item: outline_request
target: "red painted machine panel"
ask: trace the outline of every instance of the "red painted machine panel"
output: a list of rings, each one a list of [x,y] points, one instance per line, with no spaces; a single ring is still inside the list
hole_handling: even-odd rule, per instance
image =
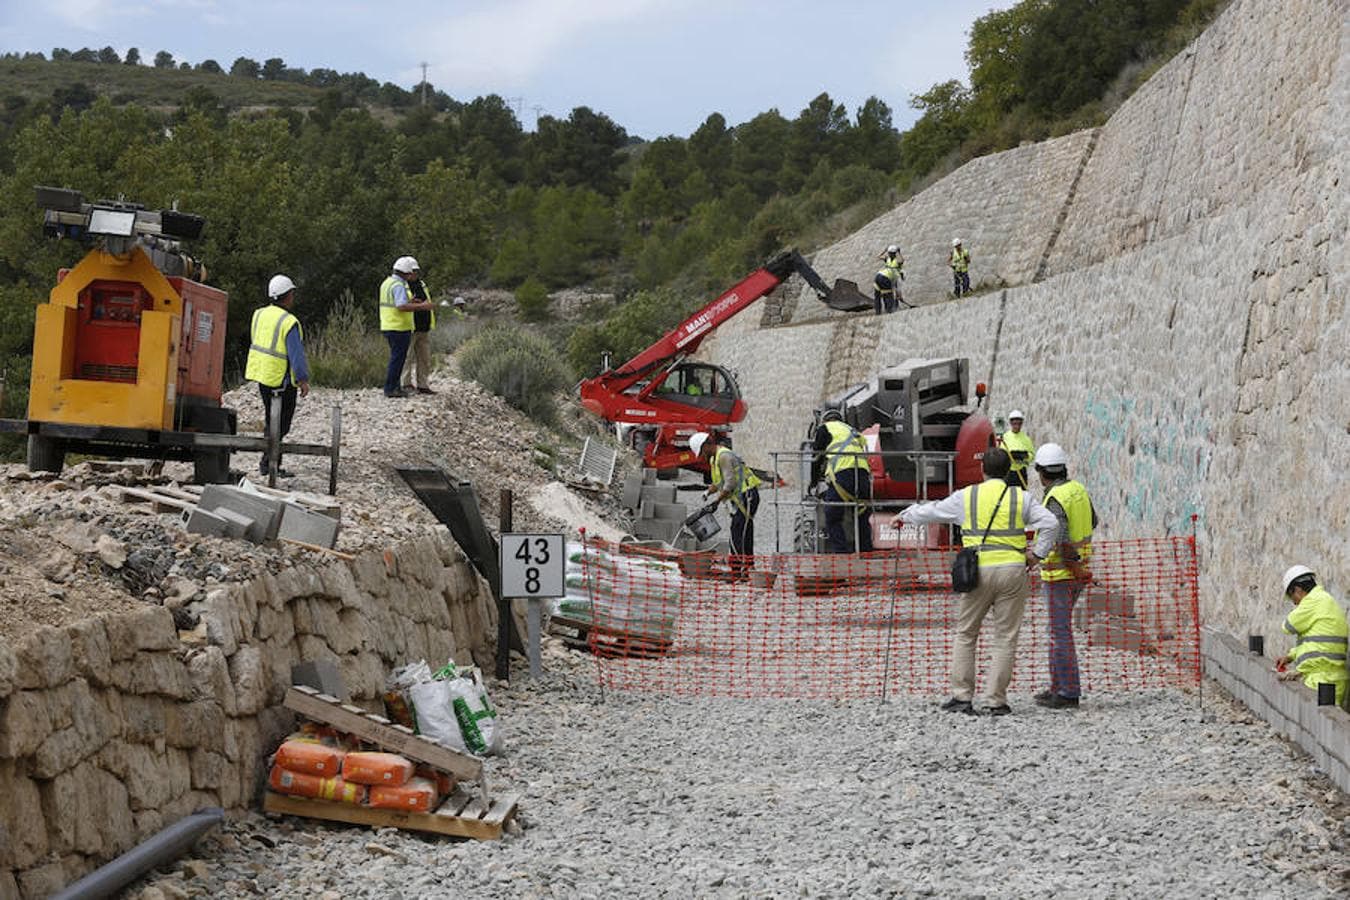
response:
[[[171,277],[167,280],[183,299],[183,312],[178,359],[179,374],[177,388],[179,397],[207,401],[212,405],[219,405],[221,394],[228,298],[225,292],[183,277]]]

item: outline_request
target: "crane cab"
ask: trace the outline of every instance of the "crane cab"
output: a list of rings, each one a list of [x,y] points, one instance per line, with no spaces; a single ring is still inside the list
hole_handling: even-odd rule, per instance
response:
[[[691,422],[714,421],[713,417],[736,421],[743,417],[744,404],[735,378],[727,368],[707,363],[686,361],[673,366],[648,394],[648,399],[668,409],[680,406],[690,408]]]

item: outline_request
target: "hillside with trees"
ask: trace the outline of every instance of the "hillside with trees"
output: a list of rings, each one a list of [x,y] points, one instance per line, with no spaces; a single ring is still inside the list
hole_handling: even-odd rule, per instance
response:
[[[192,248],[232,297],[230,374],[240,377],[248,317],[270,275],[284,270],[301,284],[300,317],[317,334],[343,297],[372,298],[392,259],[408,251],[419,257],[434,288],[497,287],[518,291],[523,313],[580,373],[594,368],[603,349],[623,358],[784,246],[812,249],[849,232],[968,158],[1100,122],[1146,75],[1177,51],[1225,5],[1225,0],[1026,0],[974,21],[966,54],[971,83],[945,82],[909,99],[922,116],[902,133],[887,102],[874,96],[852,111],[823,93],[790,116],[774,108],[737,124],[713,112],[692,134],[639,141],[603,113],[581,105],[528,131],[500,95],[458,100],[428,86],[399,87],[356,74],[291,68],[282,59],[182,62],[164,51],[64,50],[0,57],[0,357],[5,360],[0,415],[23,415],[34,308],[47,295],[55,270],[80,258],[80,246],[43,239],[33,185],[69,186],[92,198],[123,196],[154,207],[177,204],[208,219],[204,235]],[[540,292],[578,284],[614,294],[615,303],[574,328],[550,322]]]

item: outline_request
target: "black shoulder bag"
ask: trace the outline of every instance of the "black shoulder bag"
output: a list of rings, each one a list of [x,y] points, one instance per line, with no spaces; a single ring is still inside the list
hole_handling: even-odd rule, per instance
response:
[[[974,547],[963,547],[956,556],[951,569],[952,583],[953,590],[958,593],[970,593],[978,585],[979,575],[978,550]],[[984,545],[1003,498],[1007,492],[1009,486],[1005,484],[1003,491],[995,505],[993,514],[978,544]],[[977,504],[973,503],[974,513],[978,514]]]

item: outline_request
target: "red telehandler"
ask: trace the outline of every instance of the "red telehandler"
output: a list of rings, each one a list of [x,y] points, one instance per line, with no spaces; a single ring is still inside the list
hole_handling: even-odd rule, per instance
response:
[[[609,422],[630,425],[628,440],[643,456],[645,466],[663,471],[684,468],[700,471],[707,469],[688,449],[688,437],[696,431],[724,432],[746,416],[746,407],[733,374],[721,366],[689,360],[704,339],[718,327],[779,286],[794,273],[801,275],[827,307],[848,313],[873,309],[873,301],[860,292],[854,282],[839,278],[831,289],[796,250],[788,250],[774,257],[626,363],[581,382],[578,390],[583,407]]]

